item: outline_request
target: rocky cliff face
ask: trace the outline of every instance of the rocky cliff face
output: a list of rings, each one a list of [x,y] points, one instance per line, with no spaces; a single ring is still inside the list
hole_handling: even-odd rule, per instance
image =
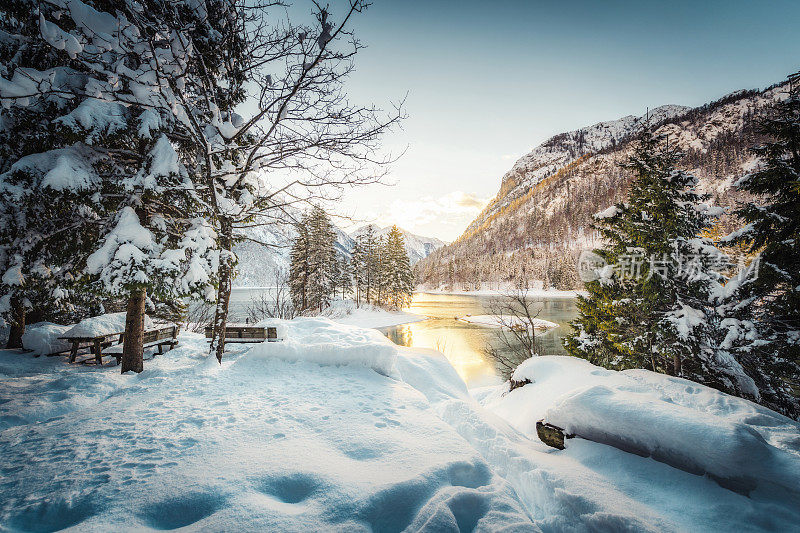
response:
[[[619,166],[630,156],[638,135],[648,126],[665,135],[685,153],[682,166],[699,177],[701,191],[709,193],[713,204],[729,207],[742,197],[732,186],[736,179],[757,165],[748,149],[759,140],[754,119],[772,102],[785,96],[785,87],[775,86],[762,91],[740,91],[698,108],[669,105],[660,107],[641,117],[630,116],[554,136],[518,160],[504,176],[497,196],[454,243],[436,251],[417,265],[418,282],[429,287],[454,284],[467,288],[486,282],[502,282],[520,279],[539,280],[558,288],[579,288],[575,263],[580,250],[600,245],[599,237],[590,226],[592,215],[623,199],[632,177]],[[728,217],[721,223],[730,226],[735,223]]]

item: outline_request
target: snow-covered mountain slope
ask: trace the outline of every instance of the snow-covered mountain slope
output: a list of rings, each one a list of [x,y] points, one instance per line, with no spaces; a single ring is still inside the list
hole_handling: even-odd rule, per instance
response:
[[[437,238],[420,236],[412,233],[401,228],[399,228],[404,237],[405,243],[405,248],[409,256],[412,265],[416,263],[420,260],[428,256],[436,250],[446,245],[446,243]],[[352,237],[356,238],[364,233],[368,227],[372,227],[377,236],[387,236],[391,230],[390,226],[380,228],[372,223],[358,228],[352,233]]]
[[[266,225],[248,228],[247,232],[254,241],[247,240],[239,243],[235,246],[234,251],[238,259],[237,276],[234,280],[234,286],[266,287],[275,285],[277,272],[287,272],[289,264],[289,254],[292,240],[296,234],[292,225]]]
[[[487,219],[501,210],[516,198],[522,196],[528,189],[567,165],[589,154],[596,153],[612,148],[629,140],[645,129],[686,113],[690,108],[677,105],[664,105],[637,117],[633,115],[605,122],[600,122],[591,126],[553,136],[517,160],[513,167],[503,175],[498,195],[469,226],[467,230],[477,227]]]
[[[518,197],[531,187],[570,163],[589,154],[596,153],[616,146],[630,139],[647,127],[660,124],[667,120],[686,113],[691,108],[675,105],[664,105],[639,116],[630,115],[613,121],[602,122],[576,130],[555,135],[520,158],[501,180],[501,189],[497,196],[468,228],[475,227],[500,210],[511,201]]]
[[[762,91],[738,91],[709,104],[691,109],[679,106],[665,106],[652,110],[649,117],[627,117],[555,136],[519,160],[503,177],[499,193],[455,242],[435,252],[417,265],[419,281],[430,288],[453,284],[468,288],[485,281],[538,280],[562,289],[580,288],[575,265],[580,250],[600,245],[600,236],[590,228],[591,217],[624,197],[632,176],[619,166],[632,152],[637,136],[648,123],[686,154],[680,165],[699,177],[699,189],[712,195],[712,203],[729,208],[742,196],[731,188],[735,180],[757,164],[748,149],[761,140],[754,119],[772,102],[785,96],[785,87],[775,86]]]

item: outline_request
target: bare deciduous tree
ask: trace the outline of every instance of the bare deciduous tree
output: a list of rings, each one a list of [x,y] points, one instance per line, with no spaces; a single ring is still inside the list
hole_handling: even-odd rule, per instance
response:
[[[274,272],[274,286],[270,288],[268,292],[262,292],[257,296],[253,296],[247,310],[248,319],[255,323],[266,318],[293,319],[297,315],[297,311],[292,301],[288,284],[288,275],[285,269],[281,268],[277,268]]]
[[[489,306],[489,313],[495,316],[499,330],[498,334],[499,346],[487,345],[484,352],[488,357],[496,362],[503,375],[507,377],[511,375],[518,365],[528,358],[538,355],[536,329],[541,328],[541,324],[537,319],[542,310],[542,305],[532,300],[529,294],[529,289],[522,284],[518,284],[517,288],[508,292],[494,301]]]
[[[215,306],[202,301],[194,301],[187,305],[182,322],[183,327],[188,331],[196,333],[203,333],[207,325],[210,324],[214,316]]]
[[[353,105],[344,90],[344,83],[354,69],[353,58],[363,47],[349,28],[353,18],[370,6],[367,0],[350,0],[339,13],[314,1],[314,24],[296,26],[289,20],[276,25],[265,10],[242,4],[237,29],[247,47],[246,64],[236,67],[243,73],[237,88],[255,109],[249,118],[223,123],[211,135],[198,129],[197,140],[207,162],[203,165],[210,194],[209,200],[222,254],[219,262],[217,301],[211,350],[221,361],[223,350],[230,292],[235,269],[233,246],[237,239],[246,238],[246,229],[257,224],[295,222],[292,208],[335,199],[347,187],[379,182],[392,158],[378,154],[380,136],[403,118],[402,103],[386,114],[374,106]],[[221,87],[209,85],[208,94],[212,99]]]

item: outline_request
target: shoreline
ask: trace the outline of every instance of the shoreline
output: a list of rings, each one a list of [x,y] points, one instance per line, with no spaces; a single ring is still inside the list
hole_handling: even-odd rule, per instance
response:
[[[414,293],[428,294],[462,296],[504,296],[510,292],[506,289],[485,289],[465,291],[446,291],[435,289],[415,289]],[[570,290],[558,290],[530,289],[528,292],[528,297],[535,298],[575,298],[580,295],[586,295],[586,291]]]
[[[341,318],[331,318],[332,321],[345,325],[357,326],[372,329],[379,329],[404,325],[428,320],[430,317],[402,311],[395,313],[391,313],[387,312],[387,315],[359,316],[348,315]]]

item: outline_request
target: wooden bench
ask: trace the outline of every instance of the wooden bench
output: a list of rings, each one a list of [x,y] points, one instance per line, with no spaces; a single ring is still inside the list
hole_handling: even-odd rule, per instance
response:
[[[276,327],[264,327],[233,325],[226,326],[225,343],[247,343],[274,342],[278,340]],[[205,329],[205,335],[207,339],[212,339],[213,327],[208,325]]]
[[[80,337],[64,336],[58,338],[71,342],[72,346],[70,352],[69,363],[75,362],[78,352],[82,348],[89,348],[95,359],[96,364],[102,365],[103,349],[115,345],[122,345],[124,341],[124,332],[117,332],[94,337]],[[178,325],[164,325],[145,331],[143,337],[143,347],[158,346],[158,355],[164,352],[164,346],[168,345],[170,350],[178,344],[177,337]],[[118,365],[120,364],[122,356],[121,352],[117,353],[105,354],[114,356]]]

